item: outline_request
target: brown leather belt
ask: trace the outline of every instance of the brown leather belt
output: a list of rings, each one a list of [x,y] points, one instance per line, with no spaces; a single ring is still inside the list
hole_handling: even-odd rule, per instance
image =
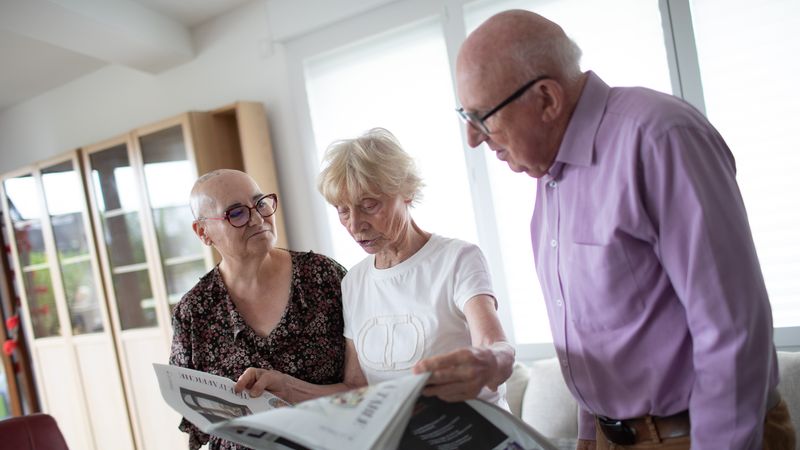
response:
[[[652,416],[623,420],[611,419],[597,415],[597,423],[604,435],[610,442],[620,445],[631,445],[648,442],[657,443],[664,439],[681,437],[690,435],[691,430],[688,410],[677,414],[663,417]]]
[[[689,414],[688,410],[673,415],[661,417],[648,415],[644,417],[624,420],[611,419],[603,416],[596,416],[596,422],[606,438],[611,442],[618,445],[631,445],[648,442],[657,443],[664,439],[689,436],[691,432]],[[780,402],[781,398],[777,390],[772,389],[768,392],[766,405],[768,410],[772,409]]]

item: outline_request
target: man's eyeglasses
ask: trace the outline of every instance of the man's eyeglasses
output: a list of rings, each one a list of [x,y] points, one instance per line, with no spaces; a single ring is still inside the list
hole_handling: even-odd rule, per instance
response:
[[[223,217],[217,218],[207,217],[200,220],[227,220],[234,228],[239,228],[243,227],[249,223],[251,218],[252,210],[254,210],[264,218],[270,217],[276,212],[278,202],[277,195],[273,193],[262,196],[255,202],[255,206],[251,207],[243,205],[235,206],[230,208],[225,211]]]
[[[462,106],[456,109],[456,110],[463,121],[472,126],[482,133],[488,135],[490,132],[485,122],[488,118],[513,101],[520,97],[530,88],[538,82],[548,78],[548,76],[541,76],[531,80],[522,86],[494,108],[481,116],[474,112],[465,111]]]

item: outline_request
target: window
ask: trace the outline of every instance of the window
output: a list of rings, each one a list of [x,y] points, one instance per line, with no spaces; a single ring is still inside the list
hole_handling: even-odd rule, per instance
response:
[[[453,109],[455,104],[444,40],[437,22],[429,20],[396,30],[308,59],[305,64],[306,85],[318,162],[329,144],[335,140],[355,137],[373,127],[384,127],[396,136],[405,150],[415,158],[425,183],[422,200],[411,213],[421,229],[446,236],[477,242],[477,233],[457,119]],[[339,222],[334,207],[327,207],[334,248],[334,257],[347,268],[367,256]]]
[[[738,175],[773,308],[778,346],[800,346],[800,280],[795,275],[800,272],[800,202],[795,194],[800,191],[800,158],[792,139],[792,127],[800,118],[800,94],[793,88],[792,75],[800,71],[800,62],[790,56],[800,52],[800,41],[793,36],[800,25],[800,5],[796,1],[774,0],[751,5],[740,0],[616,0],[607,3],[588,0],[431,0],[393,2],[296,40],[288,49],[305,83],[296,92],[308,100],[306,124],[313,131],[314,173],[318,172],[321,153],[333,140],[353,137],[377,125],[391,130],[420,164],[426,184],[423,201],[412,214],[423,229],[479,243],[488,258],[501,305],[501,318],[517,345],[519,358],[541,357],[551,352],[549,326],[530,248],[529,223],[534,204],[536,182],[525,175],[513,173],[489,151],[468,149],[453,109],[457,104],[452,83],[455,55],[466,35],[495,12],[515,8],[532,10],[560,23],[583,50],[582,68],[593,70],[611,86],[638,85],[678,95],[706,110],[711,121],[721,131],[737,158]],[[365,256],[340,224],[332,208],[327,208],[333,255],[348,267]]]
[[[772,306],[775,327],[800,326],[800,237],[797,232],[800,228],[800,155],[797,144],[796,129],[800,113],[800,98],[795,79],[800,67],[800,47],[797,31],[800,26],[800,3],[796,1],[780,1],[752,2],[720,0],[693,0],[691,4],[694,30],[707,113],[710,120],[719,130],[736,158],[737,178],[747,209],[752,232]]]

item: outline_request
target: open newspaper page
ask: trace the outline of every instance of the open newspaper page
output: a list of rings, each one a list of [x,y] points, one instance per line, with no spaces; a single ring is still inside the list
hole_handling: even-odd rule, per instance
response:
[[[555,446],[546,438],[510,413],[494,405],[481,400],[471,400],[464,402],[447,403],[435,397],[421,397],[417,401],[399,447],[401,449],[437,450],[442,449],[477,450],[558,450]]]
[[[154,364],[162,395],[169,405],[204,432],[227,440],[258,449],[389,449],[396,448],[405,429],[412,408],[429,374],[409,376],[358,389],[304,402],[291,407],[279,408],[289,404],[266,392],[260,397],[252,398],[245,392],[238,394],[233,391],[234,382],[226,378],[175,366]]]
[[[233,381],[227,378],[199,371],[171,365],[153,364],[163,398],[173,408],[206,434],[216,424],[235,418],[273,409],[284,406],[289,406],[289,403],[267,392],[258,397],[251,397],[247,392],[235,393]]]
[[[266,392],[260,397],[252,398],[245,392],[238,394],[233,392],[234,381],[185,368],[154,364],[162,393],[168,404],[204,432],[257,449],[315,449],[328,450],[351,449],[438,449],[557,450],[544,437],[505,410],[480,400],[452,403],[443,402],[437,398],[420,396],[429,374],[411,375],[366,387],[300,403],[292,407],[278,398]]]
[[[414,401],[419,395],[429,374],[405,377],[296,404],[293,408],[284,408],[235,419],[223,424],[213,432],[223,438],[256,448],[273,448],[270,444],[271,434],[279,434],[294,445],[289,448],[305,448],[327,450],[356,449],[396,449],[407,423]]]

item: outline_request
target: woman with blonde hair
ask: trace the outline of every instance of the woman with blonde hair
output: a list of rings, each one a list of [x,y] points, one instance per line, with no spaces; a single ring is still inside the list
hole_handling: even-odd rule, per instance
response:
[[[485,257],[476,245],[424,231],[412,218],[411,209],[419,199],[423,182],[417,173],[414,161],[401,147],[396,138],[387,129],[375,128],[356,138],[333,142],[326,152],[323,169],[318,178],[318,189],[328,202],[336,208],[340,222],[368,256],[349,271],[342,281],[344,332],[348,349],[354,349],[361,370],[370,384],[412,373],[432,371],[425,393],[450,402],[478,397],[506,408],[504,382],[511,375],[515,351],[507,341],[496,311],[497,305]]]

